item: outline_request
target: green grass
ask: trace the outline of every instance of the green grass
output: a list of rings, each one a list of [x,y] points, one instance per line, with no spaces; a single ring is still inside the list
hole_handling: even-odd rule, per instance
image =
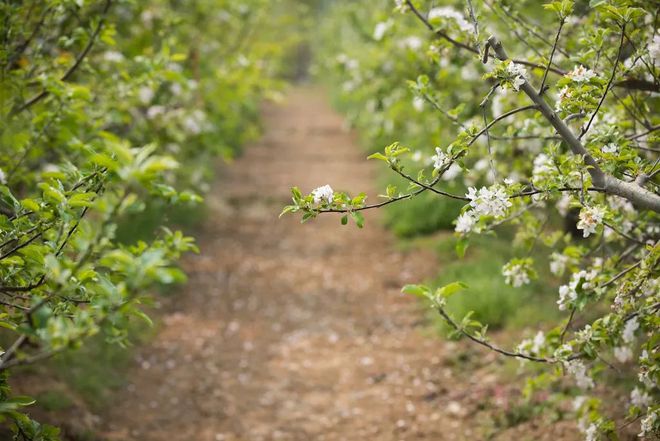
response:
[[[408,238],[432,233],[442,230],[454,230],[453,221],[457,218],[464,203],[463,201],[452,199],[429,192],[425,192],[416,197],[387,206],[384,210],[384,224],[399,237]],[[385,170],[381,185],[383,189],[389,184],[396,185],[402,193],[406,191],[408,182],[394,174],[389,170]],[[442,182],[438,187],[453,194],[465,194],[464,188]]]
[[[73,405],[73,401],[69,395],[63,390],[51,390],[38,394],[35,398],[40,407],[47,411],[55,412],[68,409]]]
[[[109,343],[99,334],[86,342],[80,349],[64,352],[49,362],[47,369],[65,384],[74,393],[85,401],[92,411],[98,412],[105,407],[115,391],[126,384],[126,371],[130,364],[134,354],[131,347],[123,347],[116,344]],[[150,328],[145,324],[136,322],[129,331],[131,343],[142,344],[148,340],[154,332],[154,328]],[[60,393],[38,397],[37,404],[48,410],[55,410],[59,406],[67,406],[67,397]]]
[[[520,288],[514,288],[505,284],[501,273],[502,267],[508,260],[516,255],[511,238],[505,237],[484,236],[471,238],[471,244],[463,259],[458,258],[454,249],[456,239],[452,236],[444,236],[438,241],[437,248],[440,271],[432,285],[442,286],[455,281],[461,281],[469,285],[466,290],[451,297],[448,303],[448,309],[459,319],[469,312],[474,311],[474,318],[494,329],[500,328],[519,328],[555,320],[560,316],[556,306],[556,290],[551,280],[543,275],[548,273],[540,271],[540,278]],[[437,317],[434,320],[443,330],[446,326],[441,318]],[[540,265],[547,264],[541,259]]]

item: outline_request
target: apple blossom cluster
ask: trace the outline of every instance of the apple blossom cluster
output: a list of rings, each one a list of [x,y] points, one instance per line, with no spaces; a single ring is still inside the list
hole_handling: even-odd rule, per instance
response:
[[[546,336],[542,331],[538,331],[534,338],[530,339],[525,339],[517,346],[516,350],[521,353],[528,354],[539,355],[544,348],[546,341]]]
[[[457,218],[455,231],[459,233],[466,233],[470,232],[481,217],[493,217],[497,219],[505,216],[509,207],[513,206],[506,192],[501,185],[495,184],[489,188],[484,186],[478,190],[474,187],[470,187],[466,196],[470,201],[468,210],[464,212]]]
[[[551,273],[557,276],[561,276],[565,272],[567,264],[572,260],[567,256],[561,253],[553,252],[550,257],[550,269]]]
[[[431,9],[428,13],[428,20],[432,23],[442,18],[454,20],[458,26],[462,31],[469,32],[473,32],[473,27],[465,18],[462,14],[451,7],[447,6],[443,7],[436,7]]]
[[[332,204],[334,196],[334,192],[330,185],[325,185],[314,189],[311,193],[315,204]]]
[[[641,419],[641,431],[639,435],[640,437],[644,437],[656,433],[655,430],[656,424],[660,418],[660,409],[651,409],[650,407],[646,415],[646,416]]]
[[[510,61],[506,68],[506,72],[509,76],[509,80],[512,88],[516,91],[519,91],[520,87],[526,82],[525,78],[527,74],[526,69],[521,65]],[[505,87],[503,84],[503,88]]]
[[[560,311],[565,311],[569,305],[573,304],[578,298],[578,292],[586,291],[594,288],[592,281],[596,278],[598,274],[596,270],[586,271],[585,269],[572,274],[570,282],[568,284],[560,286],[559,291],[559,299],[557,302]]]
[[[573,81],[578,83],[583,82],[588,82],[592,79],[597,77],[597,75],[592,69],[586,69],[584,66],[580,65],[574,69],[566,74],[566,77]]]
[[[436,154],[431,157],[433,164],[434,169],[439,169],[449,163],[450,159],[450,158],[447,154],[443,152],[441,148],[437,147],[435,149]]]
[[[405,0],[394,0],[395,6],[395,11],[396,11],[400,13],[405,13],[409,11],[409,7]]]
[[[574,377],[577,386],[582,389],[592,389],[595,385],[594,380],[589,376],[586,365],[580,360],[571,360],[564,363],[564,366],[567,372]]]
[[[392,27],[393,23],[391,20],[387,20],[389,21],[381,22],[377,23],[374,29],[373,36],[374,40],[381,41],[385,35],[390,28]]]
[[[530,283],[531,267],[531,260],[516,260],[506,264],[503,268],[502,273],[505,278],[505,282],[515,288],[517,288]]]
[[[633,359],[633,353],[632,349],[628,346],[618,346],[613,349],[613,353],[616,359],[621,363],[625,363]]]
[[[577,224],[577,228],[583,231],[583,237],[586,238],[595,233],[598,226],[601,225],[606,214],[605,209],[599,206],[588,206],[581,209],[579,216],[579,220]]]
[[[585,436],[585,441],[598,441],[600,437],[598,427],[595,423],[590,423],[587,425],[580,425],[579,429]]]

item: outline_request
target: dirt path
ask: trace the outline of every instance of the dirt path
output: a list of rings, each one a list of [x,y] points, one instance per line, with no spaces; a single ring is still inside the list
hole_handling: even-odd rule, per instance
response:
[[[186,262],[191,281],[173,301],[156,340],[140,351],[136,368],[131,373],[132,382],[107,417],[106,437],[112,440],[178,441],[261,440],[329,440],[476,439],[469,423],[469,396],[493,393],[487,378],[477,391],[468,383],[458,383],[446,362],[449,345],[434,337],[425,337],[416,303],[398,293],[403,284],[424,279],[435,272],[433,256],[419,252],[408,254],[398,251],[391,236],[379,226],[374,213],[368,213],[366,230],[341,226],[336,218],[323,218],[302,226],[295,217],[277,218],[282,205],[289,201],[289,187],[297,183],[305,192],[329,182],[335,189],[366,190],[371,197],[375,194],[373,165],[365,161],[352,136],[342,130],[342,119],[329,108],[325,96],[312,88],[293,89],[284,106],[269,106],[265,112],[265,137],[228,168],[208,199],[213,213],[200,237],[202,253]]]

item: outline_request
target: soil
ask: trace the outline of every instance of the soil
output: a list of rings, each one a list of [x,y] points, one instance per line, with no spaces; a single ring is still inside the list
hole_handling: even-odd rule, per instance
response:
[[[232,164],[222,168],[218,182],[207,198],[211,213],[198,237],[202,252],[184,262],[190,281],[166,306],[157,335],[148,345],[138,349],[135,364],[128,374],[130,382],[101,419],[101,438],[111,440],[176,441],[301,440],[483,440],[496,412],[509,407],[516,390],[500,384],[492,372],[496,359],[491,353],[448,342],[429,330],[418,302],[399,293],[403,284],[423,281],[438,272],[432,251],[404,251],[380,224],[378,212],[367,213],[367,227],[341,226],[338,218],[330,215],[301,225],[299,216],[277,216],[289,199],[289,188],[296,184],[305,192],[327,183],[337,190],[366,191],[371,201],[376,200],[376,164],[366,161],[354,135],[345,129],[343,119],[332,111],[324,94],[315,88],[301,87],[291,91],[282,105],[267,105],[263,112],[265,136]],[[569,425],[529,422],[499,432],[494,439],[570,440],[577,436]]]

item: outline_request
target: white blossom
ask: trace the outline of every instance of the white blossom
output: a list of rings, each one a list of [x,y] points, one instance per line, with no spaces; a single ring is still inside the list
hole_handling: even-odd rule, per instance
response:
[[[439,169],[441,168],[449,162],[449,156],[442,151],[439,147],[436,147],[435,150],[436,154],[432,156],[433,164],[435,169]]]
[[[587,396],[580,395],[575,397],[572,403],[572,407],[574,412],[578,412],[582,407],[587,400]]]
[[[570,195],[564,193],[561,198],[557,201],[556,206],[558,212],[564,217],[568,214],[568,211],[570,207],[571,199]]]
[[[642,286],[640,290],[643,296],[650,296],[660,291],[660,279],[656,278],[654,279],[647,279]]]
[[[555,109],[556,112],[559,112],[563,110],[563,106],[564,102],[569,101],[572,96],[572,91],[567,87],[569,86],[564,86],[559,92],[558,98]]]
[[[591,207],[586,207],[581,210],[579,216],[579,221],[576,228],[583,230],[583,237],[587,237],[591,234],[595,233],[597,226],[602,223],[603,219],[605,215],[605,211],[602,207],[595,206]]]
[[[598,76],[592,69],[586,69],[583,65],[579,65],[571,71],[566,74],[566,77],[570,78],[573,82],[587,82],[594,78]]]
[[[431,9],[428,14],[428,20],[432,21],[443,18],[454,20],[462,31],[470,32],[474,29],[461,13],[457,11],[454,8],[446,6],[448,7],[436,7]]]
[[[492,103],[492,111],[493,115],[499,116],[503,113],[505,97],[504,94],[495,94],[491,101]]]
[[[640,327],[637,317],[633,317],[633,318],[629,320],[625,323],[624,328],[622,332],[622,337],[625,343],[632,343],[635,338],[635,331]]]
[[[584,328],[577,332],[577,340],[580,342],[585,343],[589,341],[593,336],[593,329],[590,324],[589,326],[588,323]]]
[[[655,34],[651,43],[650,43],[648,47],[649,53],[651,57],[654,61],[660,61],[660,34]]]
[[[411,159],[415,162],[419,162],[422,160],[423,156],[422,152],[418,150],[417,150],[411,155]]]
[[[474,170],[478,171],[482,171],[486,170],[489,166],[490,162],[488,158],[481,158],[473,165]]]
[[[165,114],[165,107],[160,105],[153,105],[155,106],[150,106],[147,110],[147,118],[150,119],[154,119],[161,115]]]
[[[401,13],[404,13],[408,11],[408,4],[404,1],[406,0],[394,0],[395,6],[395,10]]]
[[[569,261],[569,257],[561,253],[553,252],[550,257],[551,261],[550,262],[550,270],[552,274],[559,276],[563,274],[565,270],[566,266]]]
[[[471,201],[470,205],[477,216],[488,216],[501,217],[505,216],[508,208],[512,206],[512,203],[508,200],[508,196],[502,187],[498,185],[495,185],[489,188],[483,187],[478,190],[474,187],[470,187],[466,196]]]
[[[557,302],[560,310],[566,310],[567,306],[577,299],[577,289],[580,288],[584,290],[592,289],[592,282],[597,275],[597,271],[593,270],[589,271],[582,270],[573,274],[569,283],[565,285],[560,286],[559,293],[560,298]]]
[[[639,433],[639,437],[644,437],[652,433],[655,424],[658,418],[658,411],[651,411],[650,408],[647,414],[641,421],[641,432]]]
[[[446,181],[450,181],[454,179],[461,174],[462,169],[461,166],[454,162],[444,173],[441,178]]]
[[[618,153],[619,149],[619,147],[617,144],[613,143],[610,143],[602,147],[602,149],[601,149],[603,153],[609,153],[613,154]]]
[[[632,349],[628,346],[623,346],[619,347],[615,347],[613,352],[615,357],[619,362],[624,363],[628,362],[629,361],[633,358],[633,354]]]
[[[533,164],[533,170],[532,172],[535,178],[536,177],[550,173],[556,172],[557,170],[554,165],[553,159],[544,153],[541,153],[534,159]]]
[[[632,405],[637,407],[641,409],[642,408],[649,405],[652,400],[651,396],[646,392],[637,387],[635,387],[631,392],[630,397],[630,401]]]
[[[140,18],[142,22],[146,25],[151,25],[155,17],[155,16],[154,12],[148,9],[146,9],[141,13]]]
[[[118,63],[124,61],[124,57],[120,52],[116,51],[106,51],[103,55],[103,59],[108,62],[114,63]]]
[[[463,213],[457,218],[456,223],[455,231],[459,233],[469,233],[475,225],[477,221],[470,211]]]
[[[142,104],[146,104],[150,103],[154,96],[154,92],[152,88],[148,86],[142,86],[138,91],[138,97],[140,101]]]
[[[382,39],[391,26],[392,22],[391,21],[387,21],[385,22],[380,22],[376,24],[373,34],[373,38],[378,41],[382,40]]]
[[[618,196],[615,196],[608,198],[609,205],[611,209],[619,212],[623,212],[631,214],[637,214],[636,210],[630,201],[622,197]]]
[[[312,191],[313,199],[315,204],[325,203],[330,204],[332,203],[334,196],[334,192],[332,188],[328,185],[323,185],[325,186],[319,187]]]
[[[524,264],[508,264],[503,267],[502,273],[505,278],[505,282],[510,285],[517,288],[530,283],[530,280],[527,268]]]
[[[554,351],[553,356],[558,359],[561,359],[566,358],[573,353],[573,352],[572,348],[570,344],[565,343],[559,347]]]
[[[185,117],[182,123],[185,130],[192,135],[196,135],[202,132],[204,128],[204,124],[206,120],[206,115],[201,109],[196,109],[190,114]]]
[[[6,184],[7,180],[7,178],[5,173],[1,168],[0,171],[0,184]]]
[[[170,84],[170,89],[171,93],[175,96],[179,96],[180,95],[182,91],[182,87],[180,83],[175,83],[177,82]]]
[[[565,367],[568,373],[570,373],[574,378],[578,387],[582,389],[589,389],[594,387],[594,382],[592,378],[588,375],[587,369],[583,362],[579,360],[572,360],[565,363]]]
[[[557,305],[559,305],[559,311],[565,311],[567,305],[577,299],[577,294],[574,289],[572,289],[567,285],[563,285],[559,287],[559,300],[557,300]]]
[[[183,66],[179,63],[173,62],[171,62],[167,64],[167,69],[173,72],[182,72],[183,70]]]
[[[525,77],[527,73],[525,68],[521,65],[510,61],[506,68],[507,73],[512,77],[511,82],[512,86],[515,91],[519,91],[521,85],[525,83]]]
[[[425,104],[425,100],[421,97],[415,97],[413,100],[413,108],[418,112],[422,112],[424,109]]]
[[[544,333],[540,330],[535,336],[532,342],[532,351],[538,354],[541,350],[546,341]]]
[[[420,49],[422,47],[423,43],[422,39],[416,36],[409,36],[401,41],[400,45],[404,48],[415,51],[416,50]]]
[[[585,432],[585,441],[596,441],[599,439],[598,434],[598,429],[596,425],[592,423],[587,428]]]

